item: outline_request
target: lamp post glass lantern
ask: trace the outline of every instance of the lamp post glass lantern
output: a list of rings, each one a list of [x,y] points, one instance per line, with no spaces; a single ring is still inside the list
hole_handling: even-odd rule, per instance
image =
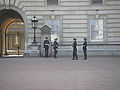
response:
[[[34,16],[31,21],[32,23],[32,27],[34,30],[34,39],[32,43],[35,44],[37,44],[36,39],[36,34],[35,29],[36,31],[38,21],[36,17]]]

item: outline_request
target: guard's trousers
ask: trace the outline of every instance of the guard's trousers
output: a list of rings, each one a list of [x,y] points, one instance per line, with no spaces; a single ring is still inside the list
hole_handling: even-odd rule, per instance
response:
[[[49,57],[48,56],[49,47],[45,47],[45,57]]]
[[[54,49],[54,58],[58,58],[57,57],[58,50]]]
[[[73,48],[73,59],[77,59],[76,60],[78,59],[77,53],[77,50],[74,50]]]
[[[84,59],[87,59],[87,48],[83,48],[84,55]]]

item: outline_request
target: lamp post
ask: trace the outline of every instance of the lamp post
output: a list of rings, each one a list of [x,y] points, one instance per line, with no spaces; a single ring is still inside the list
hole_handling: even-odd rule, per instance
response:
[[[38,21],[36,17],[34,16],[31,21],[32,23],[32,27],[34,30],[34,39],[32,43],[33,44],[37,44],[36,39],[36,32],[35,31],[37,27],[37,23]]]

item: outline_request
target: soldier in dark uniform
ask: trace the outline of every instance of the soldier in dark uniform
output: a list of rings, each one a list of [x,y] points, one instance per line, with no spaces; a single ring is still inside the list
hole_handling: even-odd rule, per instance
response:
[[[57,41],[59,39],[56,38],[53,45],[54,53],[54,58],[57,58],[57,56],[56,56],[58,52],[58,47],[59,45]]]
[[[73,45],[73,56],[72,60],[76,60],[74,59],[78,60],[77,51],[77,43],[75,38],[72,40],[74,40]]]
[[[48,57],[49,47],[49,42],[48,37],[45,37],[44,43],[45,53],[45,57]]]
[[[84,56],[84,60],[88,59],[87,58],[87,40],[88,39],[84,38],[83,47]]]

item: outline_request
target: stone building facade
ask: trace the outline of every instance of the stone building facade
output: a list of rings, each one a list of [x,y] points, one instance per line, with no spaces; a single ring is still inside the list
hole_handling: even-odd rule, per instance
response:
[[[41,45],[41,53],[45,52],[44,51],[42,45],[44,38],[44,37],[48,36],[51,43],[52,44],[55,38],[59,39],[60,48],[59,46],[59,55],[62,56],[70,56],[72,53],[72,48],[71,46],[73,42],[73,38],[76,38],[78,43],[78,50],[79,48],[78,54],[82,56],[82,47],[83,37],[86,37],[88,42],[88,54],[89,56],[96,55],[110,55],[119,56],[120,54],[120,0],[0,0],[0,52],[1,56],[12,55],[20,54],[21,55],[34,56],[38,56],[39,52],[36,47],[29,48],[33,41],[33,35],[34,31],[32,27],[32,23],[31,20],[35,15],[38,20],[38,25],[36,31],[36,40],[39,45]],[[46,34],[42,34],[40,29],[44,27],[44,26],[48,26],[48,28],[51,28],[50,33]],[[52,45],[50,49],[50,53],[52,56]]]

